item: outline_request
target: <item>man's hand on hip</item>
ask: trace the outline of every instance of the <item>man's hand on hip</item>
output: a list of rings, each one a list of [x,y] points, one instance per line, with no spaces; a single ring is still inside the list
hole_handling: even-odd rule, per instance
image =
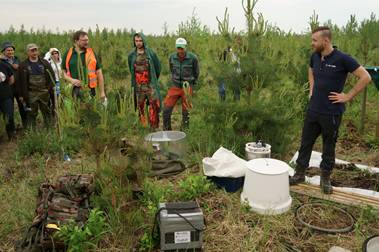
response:
[[[333,95],[330,95],[328,96],[329,100],[334,101],[331,103],[335,104],[333,103],[345,103],[349,101],[350,100],[347,94],[341,93],[331,92],[329,93]]]

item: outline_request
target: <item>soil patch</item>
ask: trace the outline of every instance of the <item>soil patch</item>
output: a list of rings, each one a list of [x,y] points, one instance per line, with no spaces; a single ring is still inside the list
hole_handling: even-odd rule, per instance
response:
[[[354,221],[352,216],[351,216],[345,211],[339,208],[335,207],[331,205],[321,204],[309,204],[305,205],[298,209],[298,213],[297,217],[303,222],[308,225],[319,228],[325,230],[346,230],[352,226]]]
[[[368,170],[363,170],[356,167],[352,162],[351,164],[336,164],[333,171],[331,178],[331,182],[332,186],[338,187],[342,187],[357,188],[371,190],[375,191],[379,191],[379,173],[371,172],[367,169]],[[308,167],[306,175],[310,177],[321,174],[321,169],[317,167]]]

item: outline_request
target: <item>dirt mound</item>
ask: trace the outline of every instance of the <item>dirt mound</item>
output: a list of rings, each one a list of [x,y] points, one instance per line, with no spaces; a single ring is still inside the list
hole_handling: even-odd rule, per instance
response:
[[[332,186],[341,187],[358,188],[376,191],[379,191],[379,173],[375,173],[370,171],[369,169],[363,170],[356,167],[355,164],[352,163],[347,165],[345,164],[336,164],[333,171],[331,178],[331,182]],[[321,169],[317,167],[309,167],[306,174],[309,178],[310,177],[321,174]]]

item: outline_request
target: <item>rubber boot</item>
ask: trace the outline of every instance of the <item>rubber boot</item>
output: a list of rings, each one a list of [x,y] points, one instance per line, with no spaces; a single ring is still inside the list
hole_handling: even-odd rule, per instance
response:
[[[24,130],[26,130],[30,127],[28,127],[28,122],[27,118],[23,118],[25,119],[22,119],[22,125]]]
[[[44,124],[47,129],[50,129],[51,127],[51,116],[43,116]]]
[[[28,123],[30,131],[31,130],[35,130],[36,128],[36,119],[34,118],[27,118]]]
[[[289,180],[289,184],[291,185],[295,185],[301,182],[304,182],[305,180],[305,178],[306,168],[301,167],[298,165],[296,165],[295,170],[295,174]]]
[[[15,138],[15,134],[14,131],[10,131],[12,132],[7,132],[7,134],[10,142],[11,141],[13,141],[11,140]]]
[[[332,173],[332,171],[328,171],[323,169],[322,170],[320,181],[320,187],[323,189],[324,193],[331,194],[333,192],[333,188],[330,181],[330,177]]]
[[[182,110],[182,122],[181,126],[180,131],[184,131],[188,129],[189,129],[189,119],[190,119],[189,115],[189,111],[187,110]]]
[[[171,123],[171,115],[174,107],[164,106],[162,111],[163,121],[163,130],[166,131],[170,131],[172,130]]]

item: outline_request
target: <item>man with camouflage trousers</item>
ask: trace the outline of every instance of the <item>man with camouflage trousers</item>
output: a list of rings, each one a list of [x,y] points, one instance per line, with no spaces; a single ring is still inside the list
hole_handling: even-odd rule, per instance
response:
[[[142,126],[146,124],[145,119],[145,113],[144,109],[146,100],[148,100],[150,107],[150,127],[158,128],[159,124],[159,116],[162,100],[161,93],[159,88],[158,79],[161,72],[161,65],[160,60],[156,52],[148,47],[146,41],[144,34],[141,32],[134,35],[134,45],[136,49],[129,53],[128,58],[129,67],[131,75],[132,89],[134,88],[134,94],[135,106],[136,108],[138,103],[138,110]]]

